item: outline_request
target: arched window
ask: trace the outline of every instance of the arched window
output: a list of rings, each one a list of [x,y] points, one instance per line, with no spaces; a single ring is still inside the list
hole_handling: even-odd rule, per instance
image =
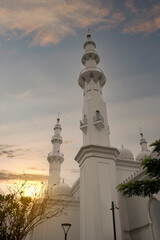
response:
[[[96,119],[99,120],[100,120],[100,111],[98,110],[96,110]]]

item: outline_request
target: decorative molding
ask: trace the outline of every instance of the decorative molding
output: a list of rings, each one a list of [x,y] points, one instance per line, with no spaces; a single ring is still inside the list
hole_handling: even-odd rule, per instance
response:
[[[140,169],[140,162],[133,161],[129,160],[123,160],[117,159],[116,164],[117,167],[122,166],[129,167],[133,167],[139,169]]]
[[[79,164],[80,167],[86,159],[92,157],[96,157],[106,159],[110,159],[115,161],[115,160],[118,156],[119,152],[118,149],[110,146],[104,146],[92,145],[82,146],[78,153],[75,157],[75,162],[76,160]]]

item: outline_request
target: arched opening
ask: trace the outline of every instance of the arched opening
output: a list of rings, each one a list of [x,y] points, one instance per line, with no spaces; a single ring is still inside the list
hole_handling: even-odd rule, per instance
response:
[[[96,110],[96,120],[100,120],[100,111],[98,110]]]

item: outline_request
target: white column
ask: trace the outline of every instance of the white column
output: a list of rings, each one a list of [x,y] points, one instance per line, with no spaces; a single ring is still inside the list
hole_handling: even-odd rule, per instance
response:
[[[116,185],[116,167],[115,160],[118,156],[118,151],[116,148],[108,147],[103,147],[92,145],[88,146],[82,147],[74,159],[79,163],[80,169],[80,216],[81,232],[80,239],[83,240],[113,240],[113,223],[111,207],[112,200],[118,206],[117,194]],[[117,240],[121,240],[121,228],[120,223],[119,210],[115,211],[116,226]]]

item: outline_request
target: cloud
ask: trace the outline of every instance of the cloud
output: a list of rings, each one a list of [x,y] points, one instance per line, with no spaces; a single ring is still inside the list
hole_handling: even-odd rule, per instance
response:
[[[0,144],[0,150],[4,150],[8,148],[15,146],[13,145]]]
[[[58,43],[65,37],[71,35],[75,35],[77,29],[85,29],[92,26],[97,27],[102,30],[108,30],[120,26],[122,23],[122,33],[150,33],[160,29],[160,3],[155,2],[149,0],[144,3],[138,3],[134,0],[123,0],[120,5],[117,1],[107,1],[107,2],[100,0],[80,0],[82,1],[74,0],[16,0],[8,1],[0,0],[0,14],[1,18],[0,25],[0,33],[5,36],[7,40],[18,39],[29,37],[32,45],[36,45],[45,46]]]
[[[1,34],[7,36],[7,40],[14,39],[20,39],[30,35],[32,39],[30,44],[34,45],[39,44],[40,46],[44,46],[57,43],[66,36],[75,34],[75,29],[78,28],[82,29],[94,25],[105,22],[105,17],[109,15],[109,7],[105,8],[101,2],[95,5],[96,1],[91,2],[89,1],[80,1],[76,0],[72,1],[58,0],[48,0],[44,1],[36,0],[33,1],[23,0],[20,1],[16,0],[11,1],[13,2],[0,0],[0,17],[1,15],[0,30]]]
[[[135,4],[134,1],[126,1],[126,6],[131,12],[133,14],[130,20],[123,28],[123,33],[133,33],[131,34],[140,33],[149,34],[153,32],[155,32],[160,29],[160,3],[154,3],[146,5],[143,9],[138,9]]]
[[[134,4],[134,1],[132,0],[129,0],[125,1],[125,3],[126,8],[127,8],[132,12],[130,13],[136,14],[138,10],[137,9]]]
[[[160,3],[155,2],[149,0],[142,3],[143,2],[138,2],[134,0],[127,0],[123,2],[122,2],[120,6],[116,4],[116,0],[114,6],[111,11],[110,9],[110,13],[106,18],[105,23],[100,26],[99,29],[104,30],[108,30],[121,26],[122,30],[122,33],[127,34],[135,34],[139,33],[150,34],[159,30],[160,28]]]
[[[3,144],[5,145],[1,144],[0,145],[0,156],[5,155],[9,158],[14,157],[16,156],[14,154],[15,152],[16,151],[9,149],[14,146],[12,145],[7,145]]]
[[[48,177],[47,175],[37,174],[28,174],[30,173],[21,174],[9,171],[4,170],[0,170],[0,182],[4,182],[12,180],[20,180],[35,181],[45,181],[49,178]]]
[[[113,14],[106,19],[104,24],[103,25],[99,27],[99,29],[104,30],[109,30],[116,27],[120,25],[120,23],[124,21],[126,18],[126,17],[123,12],[117,11],[118,12],[113,12]]]
[[[20,156],[22,156],[25,154],[23,153],[30,150],[28,149],[14,149],[15,147],[15,145],[12,145],[0,144],[0,156],[3,156],[4,155],[9,158]]]
[[[41,171],[45,171],[47,169],[41,168],[29,167],[28,169],[32,170]]]

